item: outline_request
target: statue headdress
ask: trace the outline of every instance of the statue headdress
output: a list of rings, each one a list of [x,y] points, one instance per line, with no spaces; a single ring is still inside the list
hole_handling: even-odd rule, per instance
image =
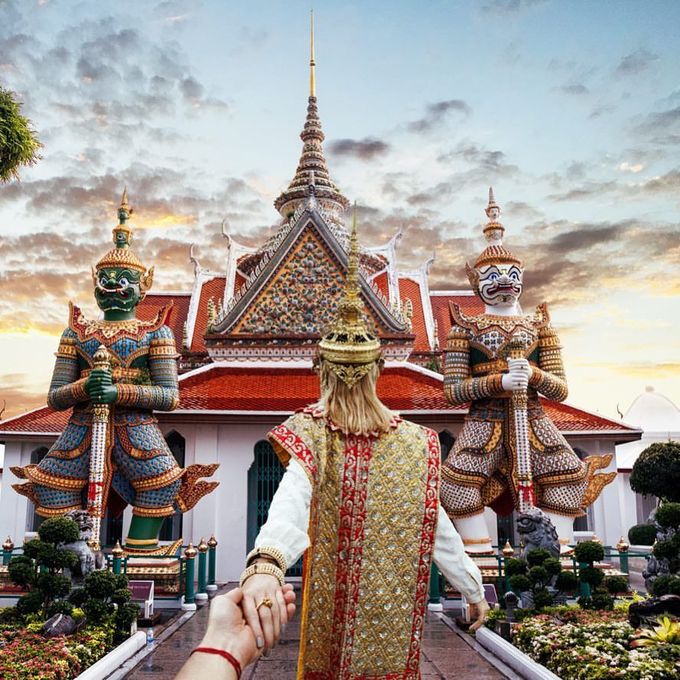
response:
[[[367,373],[382,354],[380,340],[367,324],[364,307],[360,297],[358,262],[359,256],[355,209],[352,225],[347,275],[344,293],[338,306],[338,313],[328,332],[324,334],[318,346],[318,356],[327,362],[329,367],[350,389]]]
[[[134,210],[128,204],[127,186],[125,187],[118,211],[119,224],[113,230],[113,240],[115,247],[107,252],[96,264],[93,273],[109,267],[121,267],[140,272],[140,286],[143,294],[150,289],[153,279],[153,266],[149,269],[142,263],[134,251],[130,249],[133,231],[131,226],[126,224]]]
[[[503,245],[504,227],[496,218],[500,215],[501,209],[494,197],[493,187],[489,187],[489,199],[485,212],[489,220],[484,227],[483,232],[485,238],[489,244],[479,256],[471,267],[466,262],[466,272],[473,288],[477,290],[479,277],[478,270],[483,267],[496,264],[516,264],[519,268],[523,266],[519,258]]]

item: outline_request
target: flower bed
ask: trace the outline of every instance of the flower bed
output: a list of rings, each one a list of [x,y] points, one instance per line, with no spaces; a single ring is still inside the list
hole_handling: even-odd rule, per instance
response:
[[[0,677],[4,680],[70,680],[100,659],[113,647],[113,629],[109,626],[91,627],[68,637],[61,636],[47,639],[40,634],[23,628],[4,626],[0,630]]]
[[[608,678],[625,678],[629,680],[667,680],[671,678],[680,678],[680,645],[668,643],[634,649],[629,646],[636,630],[628,623],[626,611],[593,611],[572,607],[560,607],[547,614],[534,615],[516,626],[512,641],[516,647],[565,680],[594,680]]]

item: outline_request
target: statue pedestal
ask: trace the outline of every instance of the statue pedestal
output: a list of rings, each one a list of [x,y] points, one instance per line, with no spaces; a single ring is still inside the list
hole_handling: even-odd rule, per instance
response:
[[[196,611],[197,607],[196,603],[186,603],[184,597],[182,597],[181,600],[181,607],[182,611]]]

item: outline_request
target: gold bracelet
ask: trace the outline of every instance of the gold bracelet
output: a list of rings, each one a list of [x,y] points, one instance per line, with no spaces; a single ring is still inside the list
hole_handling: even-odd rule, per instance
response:
[[[274,561],[284,574],[287,569],[287,565],[285,557],[282,551],[274,547],[268,546],[254,548],[247,556],[246,561],[246,566],[250,566],[253,561],[259,557],[267,558]]]
[[[283,571],[273,564],[265,563],[255,563],[245,569],[242,573],[240,578],[239,587],[242,587],[245,582],[251,577],[257,574],[266,574],[274,577],[279,581],[279,586],[283,586],[285,582]]]

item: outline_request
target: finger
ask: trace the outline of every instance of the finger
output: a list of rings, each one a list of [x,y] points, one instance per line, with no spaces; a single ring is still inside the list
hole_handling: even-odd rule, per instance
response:
[[[275,639],[273,619],[271,610],[264,605],[259,607],[258,611],[261,628],[263,632],[264,640],[267,650],[271,650],[274,646],[276,641]]]
[[[287,605],[288,603],[294,603],[296,599],[296,595],[292,585],[290,586],[287,585],[282,588],[283,597]]]
[[[288,621],[289,620],[290,622],[293,618],[295,614],[296,610],[296,605],[293,603],[289,603],[286,605]]]
[[[256,639],[256,645],[258,649],[263,650],[265,643],[263,630],[260,623],[260,619],[253,597],[245,593],[241,604],[247,624],[251,628]]]
[[[276,594],[276,599],[278,604],[279,614],[280,623],[282,627],[286,625],[288,621],[287,613],[286,604],[282,589],[277,589]]]
[[[241,588],[236,588],[226,593],[226,597],[231,600],[234,604],[238,605],[242,602],[244,598],[244,594]]]
[[[268,608],[270,611],[272,619],[274,639],[274,645],[277,643],[281,633],[281,624],[279,606],[279,602],[277,596],[279,589],[278,587],[274,593],[269,596],[272,603],[272,606]]]

